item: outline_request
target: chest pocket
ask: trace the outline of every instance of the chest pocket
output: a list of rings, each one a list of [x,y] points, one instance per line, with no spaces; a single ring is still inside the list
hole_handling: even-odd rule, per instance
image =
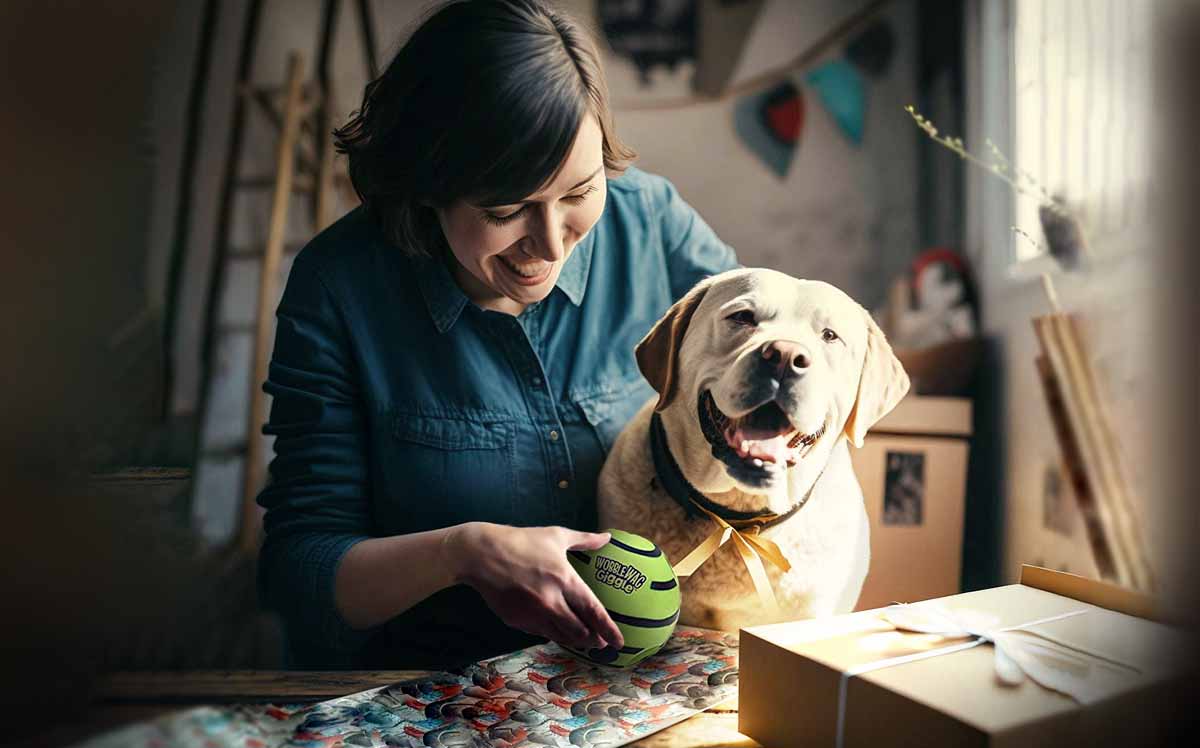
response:
[[[383,469],[393,493],[388,502],[392,507],[386,525],[401,525],[396,531],[431,529],[473,520],[510,523],[514,512],[514,492],[515,422],[498,414],[483,411],[477,415],[449,416],[397,413],[392,417],[391,430],[392,454]]]
[[[617,437],[638,410],[654,393],[651,387],[642,379],[638,378],[624,383],[614,388],[588,394],[572,396],[572,400],[587,422],[593,429],[606,455],[610,452]]]

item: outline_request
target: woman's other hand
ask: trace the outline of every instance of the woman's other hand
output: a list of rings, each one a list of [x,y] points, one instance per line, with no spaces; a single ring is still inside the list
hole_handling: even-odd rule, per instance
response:
[[[443,543],[444,558],[453,570],[455,581],[469,585],[481,594],[488,605],[508,626],[579,649],[623,647],[623,637],[596,596],[572,567],[567,558],[567,550],[595,550],[605,545],[610,539],[609,533],[587,533],[556,526],[526,528],[479,522],[471,522],[451,528]]]

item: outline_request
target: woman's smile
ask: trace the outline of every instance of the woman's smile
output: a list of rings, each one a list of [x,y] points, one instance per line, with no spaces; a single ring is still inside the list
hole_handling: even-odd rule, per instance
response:
[[[515,282],[525,286],[537,286],[548,280],[554,269],[555,263],[535,258],[529,259],[521,253],[513,256],[500,255],[496,256],[503,268],[509,272]]]

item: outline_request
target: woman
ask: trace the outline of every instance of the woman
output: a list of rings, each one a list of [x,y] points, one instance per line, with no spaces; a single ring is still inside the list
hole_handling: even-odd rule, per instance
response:
[[[550,639],[580,648],[622,647],[620,632],[565,559],[567,550],[600,548],[609,536],[596,532],[595,485],[607,448],[636,409],[652,394],[636,368],[632,348],[670,304],[703,277],[735,266],[735,257],[665,180],[627,167],[635,154],[615,137],[597,50],[575,22],[535,0],[472,0],[442,7],[417,29],[379,79],[368,85],[360,111],[336,136],[363,204],[313,240],[296,258],[278,312],[276,344],[266,389],[274,398],[267,432],[276,436],[270,483],[258,500],[267,509],[259,573],[264,598],[284,619],[293,666],[452,667]]]

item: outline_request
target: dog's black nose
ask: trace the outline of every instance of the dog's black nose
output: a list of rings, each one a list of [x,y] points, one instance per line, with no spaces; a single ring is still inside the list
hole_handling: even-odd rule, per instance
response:
[[[775,370],[781,379],[789,373],[801,373],[810,366],[811,362],[810,356],[804,346],[794,341],[779,340],[766,343],[761,350],[763,359]]]

